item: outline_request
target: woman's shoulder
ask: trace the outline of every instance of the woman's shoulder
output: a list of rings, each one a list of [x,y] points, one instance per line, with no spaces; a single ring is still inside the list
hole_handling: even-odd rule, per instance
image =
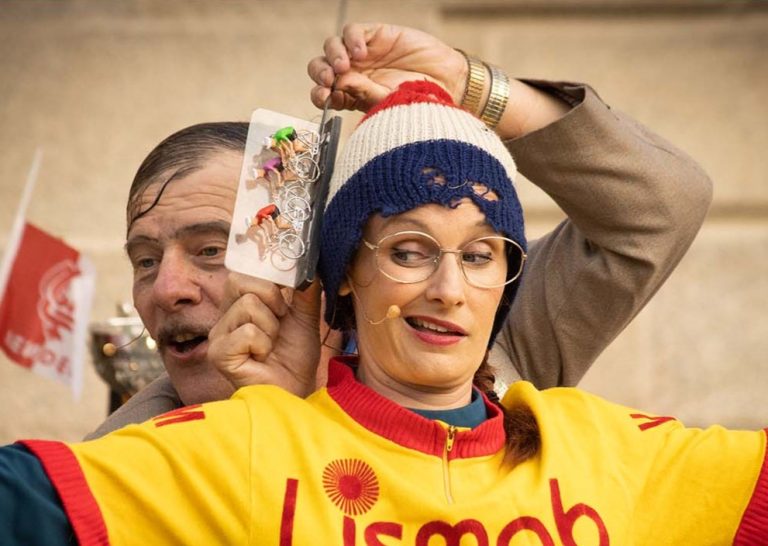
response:
[[[540,424],[547,423],[570,430],[577,429],[584,431],[590,428],[599,434],[643,431],[662,426],[664,431],[682,428],[682,424],[674,417],[640,410],[613,402],[579,388],[569,387],[558,387],[540,390],[528,382],[519,381],[511,385],[503,399],[503,404],[508,407],[520,404],[529,405]]]

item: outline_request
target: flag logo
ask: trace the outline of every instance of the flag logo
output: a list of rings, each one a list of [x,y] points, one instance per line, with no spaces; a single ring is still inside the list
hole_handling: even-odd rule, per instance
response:
[[[52,266],[43,276],[39,286],[38,315],[43,325],[44,331],[47,337],[58,339],[62,337],[61,329],[69,332],[73,331],[75,320],[75,306],[70,295],[70,282],[81,273],[75,262],[71,260],[66,260]]]

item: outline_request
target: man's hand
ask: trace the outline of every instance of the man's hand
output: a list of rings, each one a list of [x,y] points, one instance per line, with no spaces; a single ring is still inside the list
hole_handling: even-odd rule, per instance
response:
[[[379,102],[400,84],[406,81],[426,79],[436,82],[449,92],[457,104],[461,101],[465,85],[467,70],[466,62],[462,54],[433,36],[415,29],[384,24],[358,24],[346,24],[341,37],[335,35],[324,42],[324,56],[313,58],[308,65],[308,73],[316,85],[311,92],[312,102],[321,109],[334,86],[331,102],[331,108],[366,111]]]
[[[223,306],[228,308],[209,334],[208,357],[222,374],[237,387],[255,384],[269,384],[279,386],[298,396],[306,396],[314,391],[320,350],[319,327],[320,301],[320,286],[317,282],[304,291],[283,292],[277,285],[263,280],[232,273],[228,278],[226,295]]]
[[[466,60],[461,53],[429,34],[412,28],[376,23],[353,23],[345,26],[341,37],[335,36],[325,39],[324,55],[311,60],[308,65],[308,74],[316,84],[311,91],[311,100],[318,108],[323,108],[327,97],[331,95],[330,107],[339,110],[360,110],[366,112],[382,100],[403,82],[424,79],[436,82],[450,94],[457,105],[461,103],[466,85],[468,69]],[[559,119],[569,111],[570,106],[555,96],[541,91],[518,80],[512,79],[506,108],[495,130],[502,139],[517,138],[539,129]],[[491,84],[487,83],[482,96],[486,97]]]

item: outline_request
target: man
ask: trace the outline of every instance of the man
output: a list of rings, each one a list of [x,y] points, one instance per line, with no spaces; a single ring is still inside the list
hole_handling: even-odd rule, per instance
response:
[[[711,199],[711,182],[690,158],[637,123],[605,105],[589,87],[576,84],[510,80],[508,96],[494,123],[522,173],[551,196],[570,217],[551,233],[530,245],[529,258],[518,294],[489,358],[504,384],[523,377],[540,388],[576,384],[603,349],[641,309],[676,266],[698,231]],[[127,251],[134,268],[134,303],[150,334],[156,339],[168,373],[129,401],[88,438],[184,405],[228,397],[234,389],[206,360],[207,334],[221,314],[225,274],[223,259],[247,130],[246,124],[205,124],[180,131],[153,149],[138,171],[129,194]],[[457,102],[480,115],[494,94],[493,81],[486,65],[415,29],[377,24],[355,24],[345,27],[343,36],[326,40],[324,55],[310,61],[308,70],[316,85],[312,92],[313,102],[320,107],[331,94],[331,107],[367,110],[403,81],[420,76],[440,83]],[[292,389],[291,370],[267,370],[262,380]]]

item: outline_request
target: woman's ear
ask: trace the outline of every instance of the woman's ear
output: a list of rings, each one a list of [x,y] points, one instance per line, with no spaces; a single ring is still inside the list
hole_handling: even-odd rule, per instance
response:
[[[345,277],[345,279],[341,283],[338,290],[338,296],[346,296],[350,294],[352,290],[350,282],[349,277]]]

